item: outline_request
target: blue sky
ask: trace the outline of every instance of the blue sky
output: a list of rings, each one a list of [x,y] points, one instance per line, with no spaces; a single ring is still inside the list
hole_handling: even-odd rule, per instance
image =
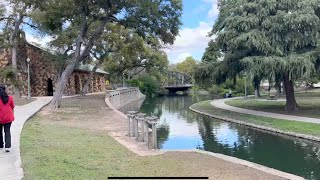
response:
[[[210,4],[206,3],[204,2],[206,1],[196,0],[183,0],[183,14],[182,19],[183,23],[183,27],[194,28],[198,27],[200,21],[208,21],[208,12],[209,12],[211,8]]]
[[[187,56],[193,56],[195,59],[200,61],[204,51],[210,39],[215,37],[208,38],[207,35],[211,31],[213,24],[216,19],[219,12],[217,8],[217,0],[183,0],[183,10],[182,21],[183,25],[180,29],[180,35],[176,39],[175,44],[165,50],[167,52],[169,60],[171,64],[183,61]]]
[[[195,59],[200,61],[204,51],[210,39],[215,38],[213,37],[209,38],[207,35],[211,30],[214,22],[219,12],[217,8],[217,0],[183,0],[183,10],[182,21],[183,25],[181,26],[179,36],[177,36],[174,44],[164,49],[167,52],[170,64],[178,63],[184,60],[188,56],[193,56]],[[44,46],[46,42],[50,41],[52,39],[49,37],[36,37],[30,34],[27,29],[27,34],[26,34],[28,42],[35,42]]]

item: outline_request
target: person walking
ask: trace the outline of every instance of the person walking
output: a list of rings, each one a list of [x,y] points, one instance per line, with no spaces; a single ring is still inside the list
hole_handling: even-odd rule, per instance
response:
[[[0,138],[0,147],[2,150],[4,146],[3,137],[3,132],[4,130],[5,140],[5,152],[10,152],[11,144],[11,134],[10,129],[11,125],[15,118],[14,117],[14,106],[15,108],[14,102],[12,96],[8,96],[5,86],[0,85],[0,131],[1,129]]]

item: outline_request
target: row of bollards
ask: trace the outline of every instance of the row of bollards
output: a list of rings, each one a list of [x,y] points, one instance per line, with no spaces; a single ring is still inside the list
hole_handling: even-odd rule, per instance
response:
[[[147,147],[150,148],[157,149],[157,132],[156,127],[158,119],[157,117],[153,116],[148,116],[147,117],[145,113],[139,113],[136,111],[129,111],[127,112],[128,122],[128,136],[131,137],[135,137],[135,140],[139,142],[146,142]]]

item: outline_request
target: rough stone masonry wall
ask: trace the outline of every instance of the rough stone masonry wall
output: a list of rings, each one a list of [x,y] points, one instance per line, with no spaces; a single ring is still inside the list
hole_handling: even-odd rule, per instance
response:
[[[85,82],[86,77],[88,77],[90,73],[88,72],[82,72],[77,71],[73,72],[66,85],[65,91],[65,95],[73,95],[78,94],[80,93]],[[88,93],[100,92],[104,92],[105,90],[105,78],[103,74],[95,74],[92,79],[90,85],[89,83]]]
[[[28,84],[27,59],[29,57],[31,61],[30,64],[30,76],[31,92],[32,96],[47,96],[47,82],[48,78],[52,78],[53,84],[57,78],[57,72],[50,62],[44,58],[43,52],[45,51],[40,49],[25,42],[21,41],[18,46],[17,51],[18,78],[20,83],[20,92],[23,97],[27,95]],[[0,52],[0,68],[4,68],[11,65],[11,49],[2,49]],[[0,83],[7,84],[10,90],[11,89],[9,80],[0,79]]]
[[[53,85],[57,82],[58,75],[57,77],[57,71],[50,61],[46,59],[43,53],[43,50],[40,49],[30,45],[28,45],[27,48],[28,52],[28,56],[31,60],[30,65],[31,88],[31,92],[32,96],[46,96],[47,94],[48,79],[52,79]],[[23,88],[24,92],[23,93],[25,96],[27,93],[27,83]],[[24,73],[24,82],[27,82],[27,73]]]
[[[31,96],[47,96],[48,80],[50,78],[53,84],[53,89],[54,91],[57,82],[58,76],[58,72],[50,60],[46,59],[46,56],[44,55],[45,51],[41,49],[27,43],[21,42],[18,47],[18,77],[20,81],[21,93],[22,97],[27,95],[28,87],[27,60],[28,56],[30,59],[30,72]],[[90,73],[85,71],[79,71],[75,70],[72,74],[68,81],[66,85],[65,91],[65,95],[72,95],[79,94],[85,81],[85,78],[89,76]],[[89,87],[89,93],[96,92],[101,92],[105,91],[105,79],[103,74],[95,74],[91,83]],[[2,49],[0,52],[0,68],[3,68],[7,66],[11,66],[11,53],[10,49]],[[9,92],[12,92],[12,87],[8,80],[2,79],[0,77],[0,84],[4,84],[8,85]]]

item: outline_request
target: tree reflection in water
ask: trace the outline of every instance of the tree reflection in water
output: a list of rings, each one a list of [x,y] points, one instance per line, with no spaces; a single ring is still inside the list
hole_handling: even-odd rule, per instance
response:
[[[320,179],[320,144],[304,141],[289,137],[276,135],[271,133],[267,133],[237,125],[216,121],[209,118],[204,118],[198,121],[199,129],[199,134],[201,135],[203,142],[203,150],[232,156],[258,163],[270,167],[284,171],[294,173],[308,178],[309,179]]]
[[[320,144],[288,137],[265,132],[230,123],[208,118],[198,114],[189,111],[189,106],[199,101],[210,99],[212,97],[194,96],[173,96],[169,97],[161,97],[150,99],[146,99],[141,106],[140,110],[148,115],[158,116],[160,119],[158,126],[158,147],[162,149],[198,149],[232,156],[298,175],[302,176],[308,179],[320,179]],[[133,104],[140,107],[138,102]],[[128,105],[128,107],[133,108],[133,105]]]

